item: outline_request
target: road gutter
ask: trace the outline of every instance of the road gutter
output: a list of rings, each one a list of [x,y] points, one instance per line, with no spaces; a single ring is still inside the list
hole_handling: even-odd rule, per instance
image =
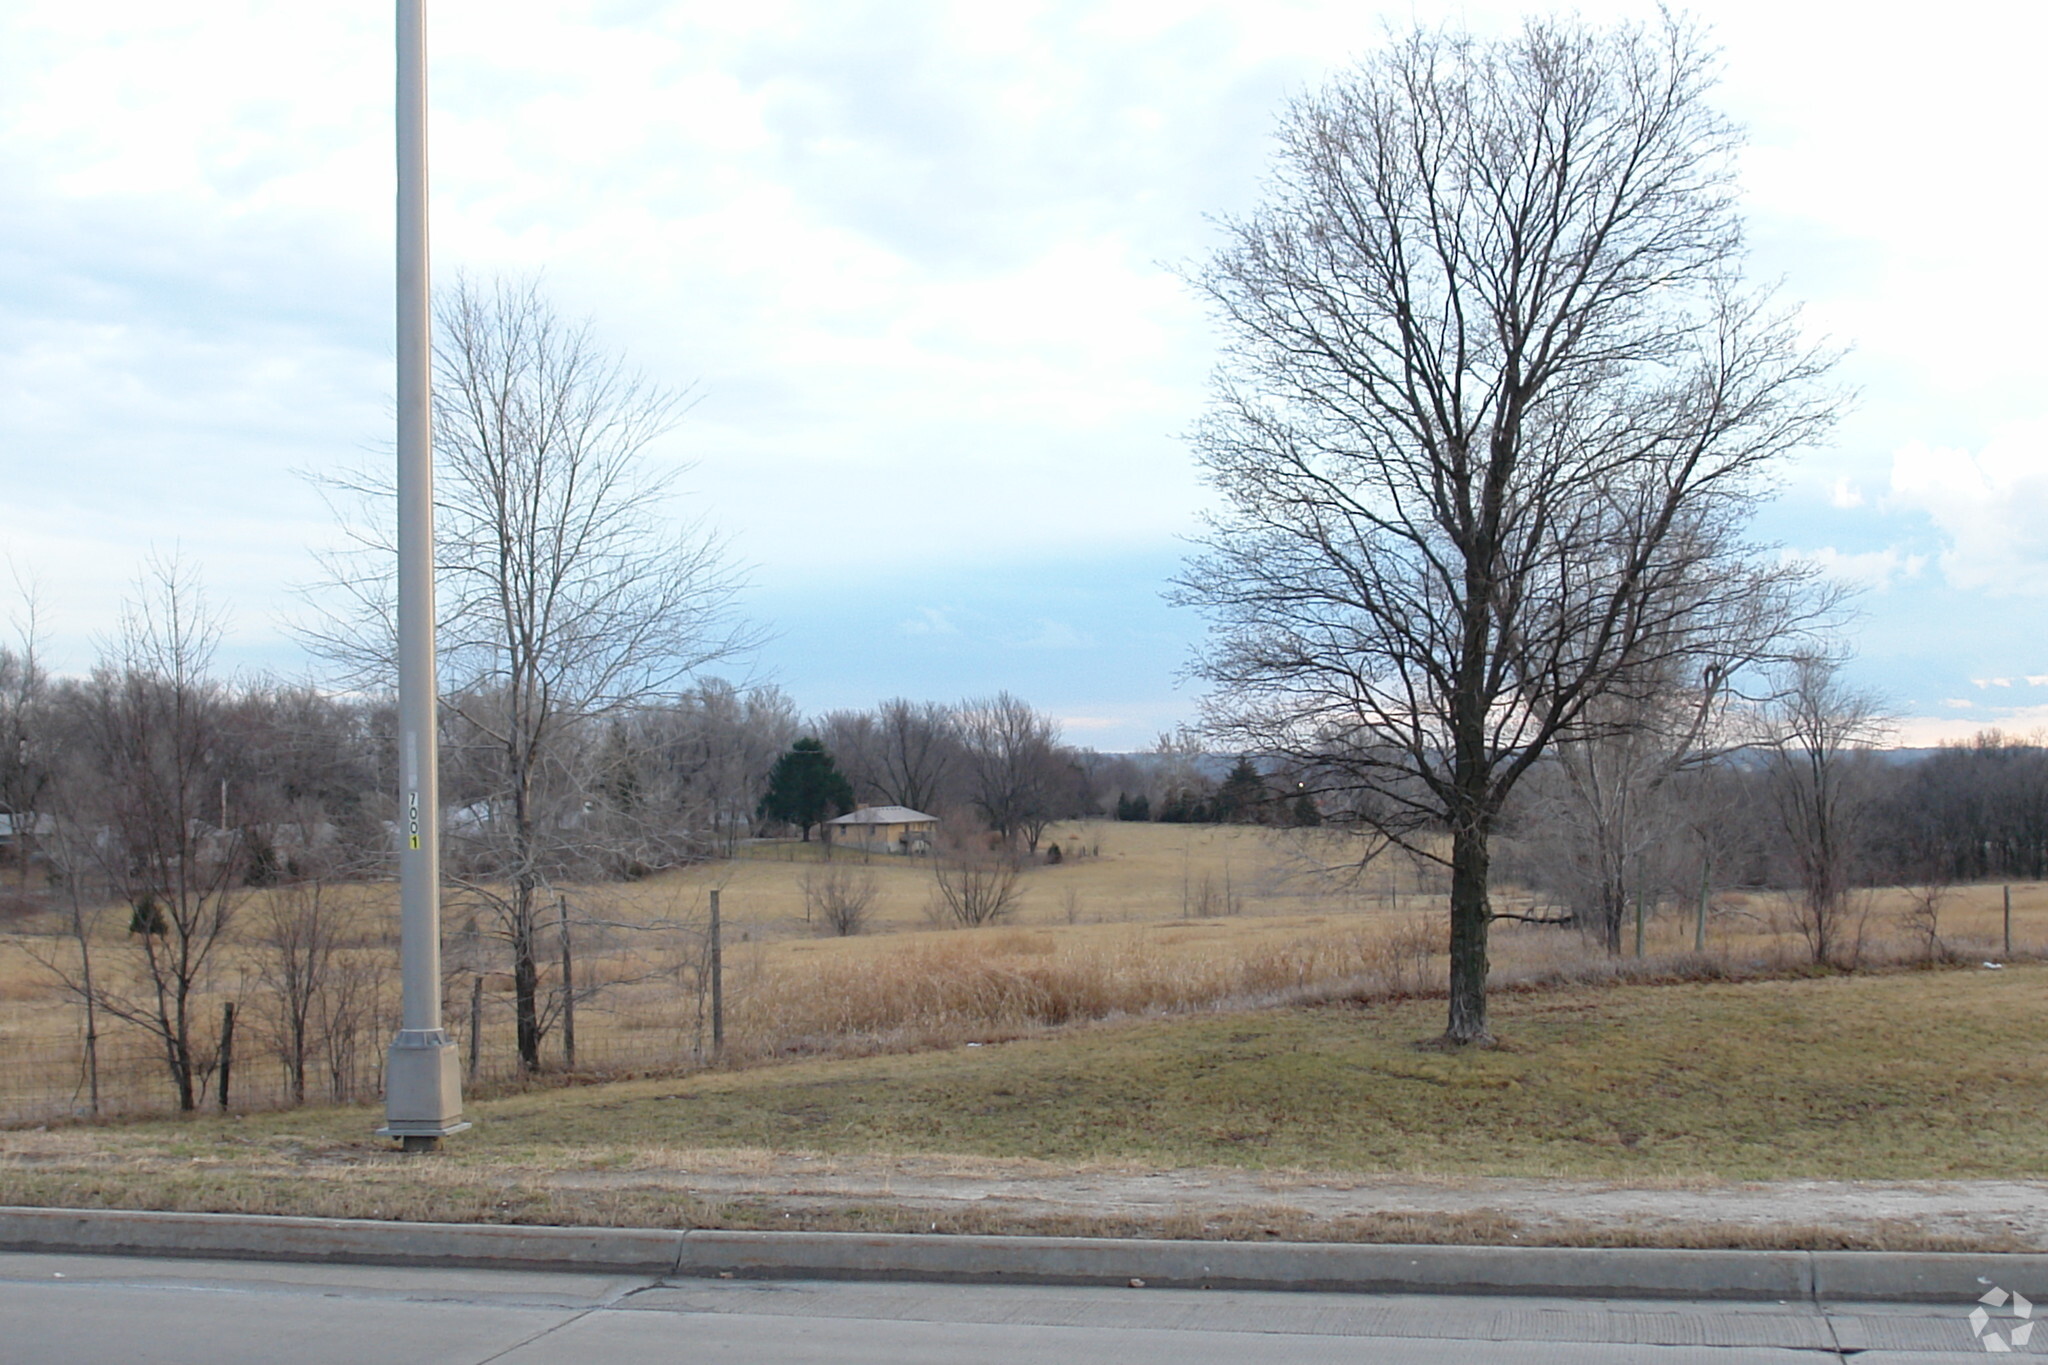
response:
[[[1209,1241],[1097,1238],[582,1228],[0,1206],[0,1251],[406,1265],[696,1278],[892,1280],[981,1284],[1128,1286],[1371,1293],[1507,1294],[1544,1297],[1838,1302],[1973,1301],[1987,1285],[2048,1284],[2048,1254],[1713,1250]]]

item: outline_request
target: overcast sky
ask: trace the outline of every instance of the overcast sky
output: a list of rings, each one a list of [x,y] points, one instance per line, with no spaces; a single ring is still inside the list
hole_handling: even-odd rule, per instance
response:
[[[746,609],[778,637],[735,673],[781,682],[807,710],[1011,689],[1061,717],[1075,742],[1132,748],[1193,715],[1197,684],[1178,681],[1201,623],[1161,601],[1206,497],[1181,437],[1199,413],[1217,338],[1174,270],[1215,244],[1208,217],[1252,206],[1279,106],[1422,7],[1340,3],[941,3],[432,0],[433,220],[436,275],[543,271],[550,297],[651,377],[699,395],[656,458],[681,467],[677,515],[708,517],[752,570]],[[391,12],[382,4],[0,0],[0,538],[16,568],[39,581],[52,663],[84,669],[149,547],[178,552],[229,616],[225,665],[307,672],[282,627],[333,528],[300,471],[359,460],[388,440],[391,381]],[[1952,3],[1884,24],[1835,3],[1724,3],[1706,12],[1726,53],[1722,106],[1752,130],[1744,171],[1753,271],[1804,303],[1811,328],[1853,346],[1845,375],[1862,396],[1832,445],[1795,465],[1759,532],[1865,586],[1855,676],[1905,719],[1905,740],[2048,725],[2048,287],[2042,276],[2040,6]],[[1516,6],[1469,5],[1462,13],[1482,30],[1513,23]],[[1593,3],[1588,17],[1652,16],[1650,5]]]

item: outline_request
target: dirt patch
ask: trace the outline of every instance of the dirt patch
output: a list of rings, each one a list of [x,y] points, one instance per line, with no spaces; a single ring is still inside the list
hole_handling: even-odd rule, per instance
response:
[[[1425,1227],[1434,1219],[1448,1227],[1496,1224],[1518,1241],[1588,1241],[1609,1233],[1620,1243],[1729,1245],[1846,1244],[1996,1246],[2007,1249],[2048,1250],[2048,1181],[1898,1182],[1803,1181],[1727,1184],[1683,1180],[1637,1183],[1572,1180],[1461,1179],[1276,1174],[1213,1169],[1151,1171],[1107,1168],[1061,1171],[1038,1164],[920,1158],[867,1160],[785,1157],[732,1170],[705,1164],[686,1170],[566,1171],[548,1177],[563,1189],[615,1191],[661,1188],[711,1201],[739,1200],[776,1208],[817,1211],[882,1204],[948,1216],[971,1208],[995,1221],[1199,1225],[1265,1220],[1303,1236],[1321,1225],[1395,1222]]]
[[[239,1142],[125,1155],[93,1150],[74,1132],[12,1134],[0,1159],[0,1203],[555,1225],[773,1228],[822,1230],[1531,1245],[1987,1251],[2048,1251],[2048,1181],[1727,1182],[1688,1178],[1622,1181],[1273,1172],[945,1156],[844,1156],[740,1150],[560,1151],[538,1161],[479,1163],[408,1158],[368,1143]]]

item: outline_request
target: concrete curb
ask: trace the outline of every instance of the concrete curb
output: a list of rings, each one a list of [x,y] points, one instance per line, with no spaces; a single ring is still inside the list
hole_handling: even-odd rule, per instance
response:
[[[131,1255],[548,1270],[663,1276],[673,1273],[684,1234],[676,1231],[399,1222],[351,1219],[0,1207],[0,1251]]]
[[[1943,1301],[1974,1300],[1988,1284],[2028,1286],[2048,1282],[2048,1254],[1784,1252],[1528,1247],[1214,1242],[1120,1239],[530,1227],[257,1216],[0,1207],[0,1251],[308,1261],[616,1274],[663,1278],[705,1277],[900,1280],[990,1284],[1125,1285],[1383,1293],[1443,1293],[1693,1300]]]
[[[986,1283],[1123,1284],[1136,1277],[1150,1286],[1389,1293],[1505,1293],[1573,1297],[1648,1297],[1786,1299],[1810,1295],[1810,1279],[1803,1254],[1702,1251],[1614,1251],[1574,1248],[1180,1241],[1128,1239],[761,1233],[702,1230],[687,1234],[677,1272],[692,1275],[729,1273],[739,1277],[866,1278],[885,1265],[889,1277]]]

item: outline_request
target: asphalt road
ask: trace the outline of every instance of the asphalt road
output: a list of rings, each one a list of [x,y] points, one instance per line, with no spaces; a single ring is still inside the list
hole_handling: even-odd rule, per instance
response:
[[[1967,1317],[1974,1304],[1671,1303],[1667,1302],[860,1283],[669,1280],[565,1274],[0,1253],[0,1362],[11,1365],[616,1365],[724,1361],[779,1365],[913,1365],[1014,1361],[1020,1365],[1198,1365],[1279,1362],[1463,1365],[1500,1359],[1518,1365],[1814,1365],[1842,1358],[1863,1365],[1910,1365],[1986,1354]],[[2048,1353],[2048,1339],[2021,1349]]]

